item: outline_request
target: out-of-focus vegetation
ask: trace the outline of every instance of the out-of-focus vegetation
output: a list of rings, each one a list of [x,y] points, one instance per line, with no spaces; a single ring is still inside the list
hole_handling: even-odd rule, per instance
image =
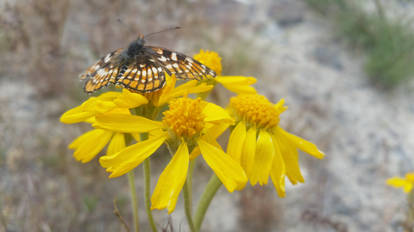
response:
[[[358,49],[362,49],[366,54],[365,70],[374,83],[386,88],[390,88],[410,78],[414,78],[414,32],[410,24],[411,20],[404,15],[399,15],[395,17],[388,17],[386,7],[378,0],[373,0],[374,12],[368,12],[363,9],[362,5],[362,1],[336,0],[306,0],[310,6],[318,12],[333,20],[337,34],[342,38],[346,38],[352,47]]]

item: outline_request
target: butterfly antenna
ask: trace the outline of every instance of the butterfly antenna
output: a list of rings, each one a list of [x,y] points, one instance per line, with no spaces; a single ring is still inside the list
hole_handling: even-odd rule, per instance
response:
[[[175,27],[171,27],[164,29],[160,31],[151,33],[144,36],[145,39],[156,34],[162,33],[167,31],[181,29],[181,27],[177,26]]]

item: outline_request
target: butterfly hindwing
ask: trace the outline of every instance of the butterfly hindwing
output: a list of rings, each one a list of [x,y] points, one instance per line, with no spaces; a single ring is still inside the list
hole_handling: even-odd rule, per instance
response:
[[[131,64],[125,67],[125,69],[118,78],[116,84],[120,85],[133,91],[144,92],[149,92],[154,91],[163,87],[165,83],[165,76],[164,71],[157,63],[153,58],[143,57],[136,57]]]

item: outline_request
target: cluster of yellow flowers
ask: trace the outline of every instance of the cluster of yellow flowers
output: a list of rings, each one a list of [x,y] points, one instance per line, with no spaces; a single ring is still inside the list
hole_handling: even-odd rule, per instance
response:
[[[287,132],[279,126],[280,116],[287,108],[283,99],[274,105],[266,97],[258,94],[252,86],[256,81],[254,77],[234,76],[221,76],[221,59],[216,52],[202,51],[193,57],[219,74],[216,78],[205,81],[192,81],[176,86],[175,76],[167,76],[167,85],[157,92],[144,94],[134,93],[124,89],[120,92],[107,92],[95,97],[91,97],[82,104],[64,113],[61,118],[61,122],[69,124],[83,122],[91,124],[94,129],[80,136],[70,144],[69,148],[74,150],[74,157],[81,162],[89,162],[107,146],[106,154],[99,157],[99,162],[110,174],[110,178],[121,176],[129,172],[142,163],[157,151],[165,143],[173,155],[171,160],[159,177],[151,199],[151,209],[167,209],[170,214],[175,208],[180,193],[190,172],[189,167],[191,162],[201,155],[205,161],[228,191],[242,190],[248,181],[252,185],[266,185],[270,176],[280,198],[285,196],[285,177],[293,184],[304,181],[299,165],[298,149],[321,160],[325,155],[312,143]],[[205,100],[206,95],[218,84],[235,93],[225,108]],[[230,131],[226,152],[216,140],[226,129]]]

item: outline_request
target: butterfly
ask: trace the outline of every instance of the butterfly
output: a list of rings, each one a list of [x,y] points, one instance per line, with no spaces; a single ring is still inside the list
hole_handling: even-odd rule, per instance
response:
[[[162,89],[166,82],[165,72],[169,75],[175,74],[176,78],[188,80],[201,80],[216,76],[215,72],[200,62],[184,54],[169,50],[161,47],[145,46],[145,41],[144,36],[140,35],[137,39],[130,43],[126,49],[121,48],[111,52],[99,60],[80,75],[80,80],[85,80],[84,87],[84,92],[91,93],[111,84],[121,86],[135,92],[145,93],[152,92]]]

